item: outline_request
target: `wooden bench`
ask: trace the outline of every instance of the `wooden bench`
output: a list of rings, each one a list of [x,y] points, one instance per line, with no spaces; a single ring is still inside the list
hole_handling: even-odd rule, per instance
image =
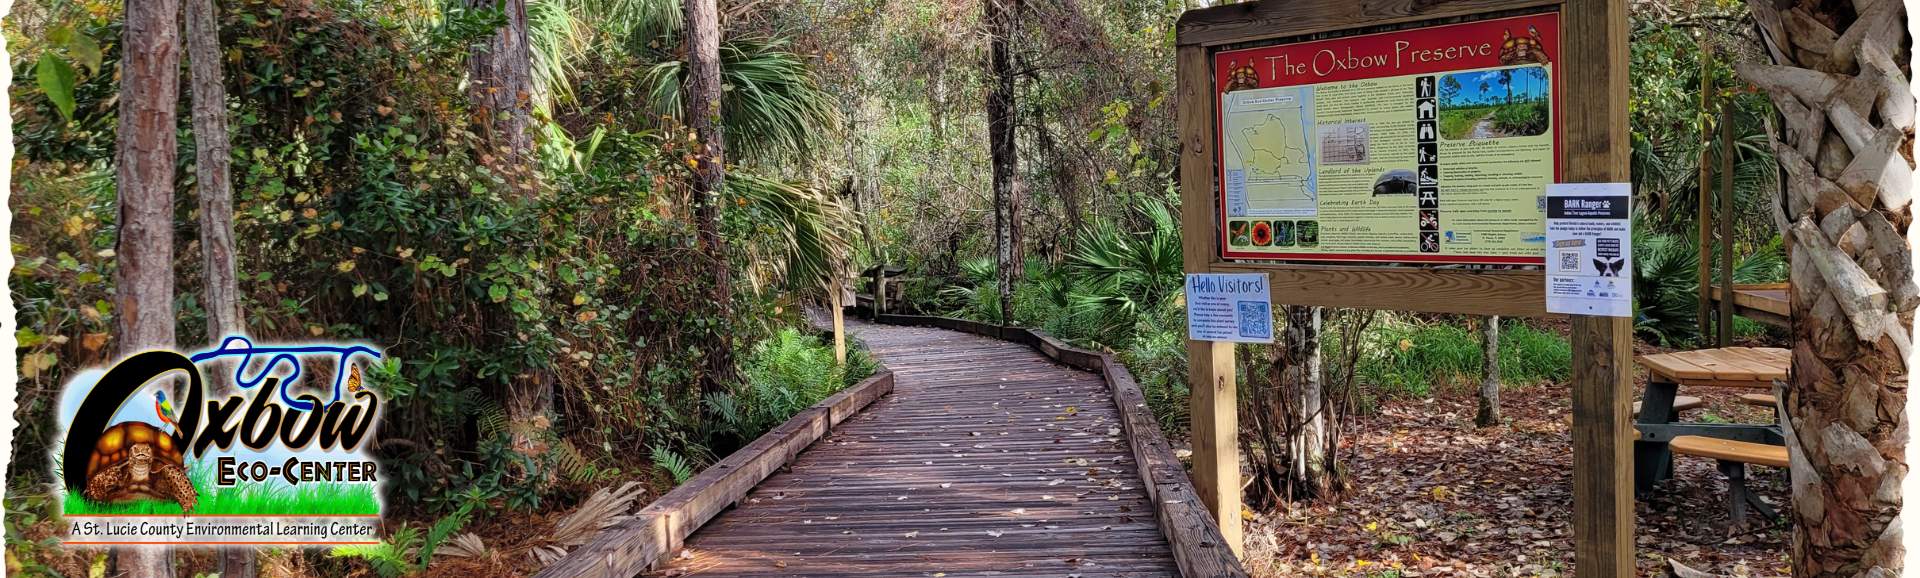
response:
[[[1676,396],[1673,401],[1672,408],[1672,413],[1675,415],[1703,407],[1704,403],[1701,398],[1689,396]],[[1632,408],[1632,412],[1636,417],[1641,411],[1642,405],[1642,401],[1634,401]]]
[[[1786,380],[1790,366],[1790,352],[1784,349],[1768,348],[1730,347],[1645,355],[1635,358],[1638,364],[1648,369],[1649,377],[1643,398],[1647,408],[1634,419],[1642,430],[1635,444],[1635,488],[1641,492],[1649,491],[1659,480],[1670,477],[1672,458],[1668,442],[1678,436],[1696,436],[1734,440],[1764,445],[1785,443],[1776,425],[1767,424],[1676,423],[1674,406],[1679,386],[1734,387],[1771,392],[1775,381]]]
[[[1790,312],[1788,295],[1791,286],[1786,283],[1772,283],[1770,284],[1734,284],[1732,303],[1736,313],[1762,323],[1783,327],[1790,327]],[[1716,304],[1720,301],[1726,299],[1726,292],[1723,286],[1711,285],[1711,298]]]
[[[1739,403],[1752,406],[1763,407],[1771,409],[1777,407],[1776,399],[1773,395],[1767,394],[1761,394],[1750,393],[1746,394],[1739,394],[1738,399]]]
[[[1727,478],[1728,491],[1727,500],[1731,531],[1738,531],[1746,526],[1747,508],[1750,504],[1769,520],[1777,518],[1779,514],[1749,489],[1746,484],[1745,466],[1749,464],[1786,468],[1790,462],[1786,446],[1762,444],[1698,436],[1677,436],[1670,441],[1670,448],[1674,453],[1716,459],[1719,471]]]

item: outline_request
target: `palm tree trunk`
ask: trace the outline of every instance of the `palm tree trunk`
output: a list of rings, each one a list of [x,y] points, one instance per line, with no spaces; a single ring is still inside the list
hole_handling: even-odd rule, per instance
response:
[[[1483,427],[1495,426],[1502,421],[1499,403],[1501,384],[1499,364],[1499,342],[1500,320],[1499,316],[1490,316],[1482,319],[1483,377],[1478,396],[1478,409],[1475,420],[1476,425]]]
[[[180,49],[179,0],[145,0],[126,4],[116,160],[120,232],[115,247],[117,262],[114,307],[119,357],[123,358],[151,348],[176,348],[173,265],[173,200]],[[117,549],[113,561],[117,571],[133,578],[172,577],[171,549],[144,547]]]
[[[1773,135],[1773,148],[1787,176],[1784,199],[1774,209],[1790,255],[1793,349],[1791,377],[1779,396],[1791,461],[1794,533],[1792,560],[1794,576],[1898,576],[1903,569],[1900,518],[1903,500],[1900,483],[1907,471],[1906,366],[1916,299],[1910,239],[1915,101],[1899,64],[1910,56],[1903,3],[1892,0],[1863,0],[1851,3],[1798,1],[1782,8],[1771,0],[1749,2],[1773,65],[1742,64],[1737,71],[1770,94],[1785,124],[1784,133]]]
[[[1018,161],[1015,146],[1014,94],[1015,90],[1015,73],[1012,67],[1010,44],[1020,0],[985,0],[985,22],[990,45],[989,72],[992,82],[987,102],[995,216],[995,232],[997,275],[1002,324],[1012,324],[1012,302],[1014,282],[1020,273],[1022,256],[1019,246],[1020,193],[1017,178]]]
[[[693,191],[699,243],[711,261],[711,296],[723,319],[730,314],[730,263],[720,229],[725,169],[725,140],[720,121],[721,73],[718,50],[720,38],[716,0],[684,0],[688,70],[685,101],[687,122],[698,140],[696,156],[698,166],[693,180]],[[733,375],[731,344],[724,330],[716,330],[714,346],[707,352],[708,365],[701,382],[702,393],[723,391]]]
[[[246,333],[237,280],[232,210],[232,196],[226,98],[218,25],[213,0],[185,0],[186,42],[191,74],[193,127],[201,244],[205,279],[205,303],[208,337],[216,348],[226,336]],[[251,578],[258,573],[254,549],[230,546],[220,553],[220,576],[234,578]]]

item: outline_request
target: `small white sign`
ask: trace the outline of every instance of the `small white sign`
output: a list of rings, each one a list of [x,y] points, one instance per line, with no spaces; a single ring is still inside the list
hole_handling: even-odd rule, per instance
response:
[[[1250,343],[1273,343],[1273,316],[1268,278],[1266,274],[1187,274],[1185,295],[1188,317],[1189,338],[1193,340]]]
[[[1621,317],[1632,317],[1632,247],[1630,215],[1631,186],[1627,183],[1569,183],[1549,185],[1547,190],[1546,249],[1546,308],[1553,313]]]

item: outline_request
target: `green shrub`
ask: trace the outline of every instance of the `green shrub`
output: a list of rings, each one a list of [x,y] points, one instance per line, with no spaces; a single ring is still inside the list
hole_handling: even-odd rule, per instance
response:
[[[1698,322],[1698,246],[1695,239],[1684,235],[1656,235],[1637,228],[1634,241],[1634,293],[1636,308],[1635,330],[1638,336],[1653,342],[1672,347],[1686,347],[1700,342]],[[1786,280],[1786,263],[1779,237],[1775,237],[1765,245],[1738,250],[1732,273],[1735,284],[1781,282]],[[1740,319],[1736,319],[1734,331],[1742,336],[1756,336],[1764,333],[1764,328],[1747,327],[1743,331]]]
[[[1189,415],[1189,396],[1186,340],[1185,309],[1170,299],[1135,326],[1134,335],[1127,347],[1118,352],[1117,357],[1132,372],[1142,389],[1149,408],[1164,431],[1172,433],[1186,432]]]
[[[751,440],[818,402],[872,374],[877,364],[863,350],[850,350],[847,364],[843,366],[835,362],[832,347],[813,335],[788,328],[755,345],[745,357],[742,366],[743,381],[732,392],[710,394],[706,400],[708,411],[718,418],[723,427],[714,434],[733,438],[737,443]]]
[[[1364,337],[1362,360],[1358,373],[1360,383],[1376,385],[1388,395],[1429,396],[1434,386],[1465,381],[1478,374],[1481,354],[1477,336],[1456,324],[1397,323],[1388,321],[1376,324]]]
[[[1468,330],[1461,323],[1382,321],[1368,332],[1359,370],[1359,382],[1377,386],[1384,395],[1431,396],[1434,387],[1477,382],[1481,374],[1483,355],[1478,332]],[[1519,322],[1503,322],[1500,347],[1500,364],[1503,383],[1516,384],[1563,380],[1570,374],[1571,346],[1564,338]]]
[[[1518,135],[1536,135],[1546,132],[1548,114],[1546,100],[1513,104],[1496,108],[1492,120],[1499,129],[1507,134]]]
[[[1571,343],[1557,334],[1516,321],[1503,324],[1500,336],[1500,366],[1503,382],[1509,384],[1520,384],[1547,381],[1561,382],[1570,378],[1571,364]]]

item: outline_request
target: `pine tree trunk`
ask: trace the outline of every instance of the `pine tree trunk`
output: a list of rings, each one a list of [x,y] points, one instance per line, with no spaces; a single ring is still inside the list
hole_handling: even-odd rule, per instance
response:
[[[184,0],[186,43],[191,75],[193,126],[200,234],[205,280],[204,307],[207,313],[207,328],[210,345],[217,347],[226,336],[246,334],[237,279],[230,176],[230,151],[225,87],[217,17],[213,0]],[[220,576],[228,578],[251,578],[258,573],[255,552],[251,548],[229,547],[220,553]]]
[[[1014,283],[1020,274],[1022,256],[1019,245],[1020,192],[1018,183],[1014,109],[1015,73],[1012,67],[1010,40],[1014,30],[1019,0],[985,0],[985,22],[989,39],[989,75],[992,83],[987,101],[995,217],[995,236],[998,289],[1002,324],[1013,325],[1012,302]]]
[[[711,297],[722,318],[729,316],[731,307],[730,262],[720,229],[725,171],[725,140],[720,121],[721,77],[719,50],[720,35],[716,0],[684,0],[688,71],[685,87],[686,120],[697,139],[696,157],[698,164],[693,182],[696,221],[700,246],[711,261]],[[707,353],[707,368],[701,382],[702,392],[724,391],[733,376],[731,343],[723,330],[717,330],[713,346]]]
[[[126,4],[116,154],[119,235],[114,249],[117,260],[114,306],[119,358],[152,348],[176,348],[173,264],[173,203],[179,68],[181,47],[178,0],[145,0]],[[172,549],[154,547],[121,548],[114,552],[114,570],[132,578],[172,577]]]
[[[531,133],[533,84],[531,71],[532,61],[526,13],[526,0],[467,0],[469,7],[478,9],[497,8],[504,12],[507,22],[483,45],[476,47],[469,60],[472,98],[489,114],[492,143],[501,155],[496,163],[491,163],[523,195],[532,195],[536,190],[532,183],[533,142]]]
[[[525,0],[466,0],[470,8],[502,10],[506,21],[484,44],[477,45],[469,56],[470,96],[488,118],[487,134],[498,156],[486,155],[480,159],[503,178],[516,197],[533,198],[538,192],[532,134],[532,60]],[[535,368],[511,378],[500,400],[510,422],[511,447],[522,455],[535,456],[545,452],[544,437],[551,425],[552,396],[557,379],[551,369]]]
[[[1478,406],[1475,422],[1479,427],[1487,427],[1499,424],[1502,420],[1500,413],[1499,400],[1501,385],[1499,362],[1499,342],[1500,320],[1499,316],[1490,316],[1482,320],[1483,379],[1479,389]]]
[[[1785,196],[1774,210],[1789,250],[1793,347],[1791,377],[1779,396],[1791,460],[1794,576],[1896,577],[1903,569],[1900,517],[1903,500],[1900,483],[1907,472],[1906,375],[1916,297],[1911,250],[1912,145],[1915,103],[1909,88],[1909,71],[1901,68],[1910,56],[1903,3],[1895,0],[1862,0],[1850,3],[1798,1],[1783,8],[1771,0],[1749,2],[1774,65],[1742,64],[1738,73],[1770,94],[1785,124],[1783,134],[1772,134],[1774,152],[1787,176]]]
[[[185,0],[187,44],[191,75],[193,131],[196,148],[195,164],[200,213],[199,221],[206,282],[205,308],[207,312],[209,336],[216,346],[225,335],[245,333],[237,281],[233,224],[227,108],[218,25],[213,0]]]
[[[1296,497],[1330,495],[1334,485],[1334,472],[1328,467],[1331,462],[1326,456],[1334,447],[1331,437],[1330,414],[1324,388],[1320,336],[1322,320],[1322,307],[1291,306],[1282,308],[1288,320],[1283,335],[1283,375],[1284,395],[1294,396],[1294,402],[1290,404],[1296,413],[1288,441],[1291,468],[1289,483]]]

